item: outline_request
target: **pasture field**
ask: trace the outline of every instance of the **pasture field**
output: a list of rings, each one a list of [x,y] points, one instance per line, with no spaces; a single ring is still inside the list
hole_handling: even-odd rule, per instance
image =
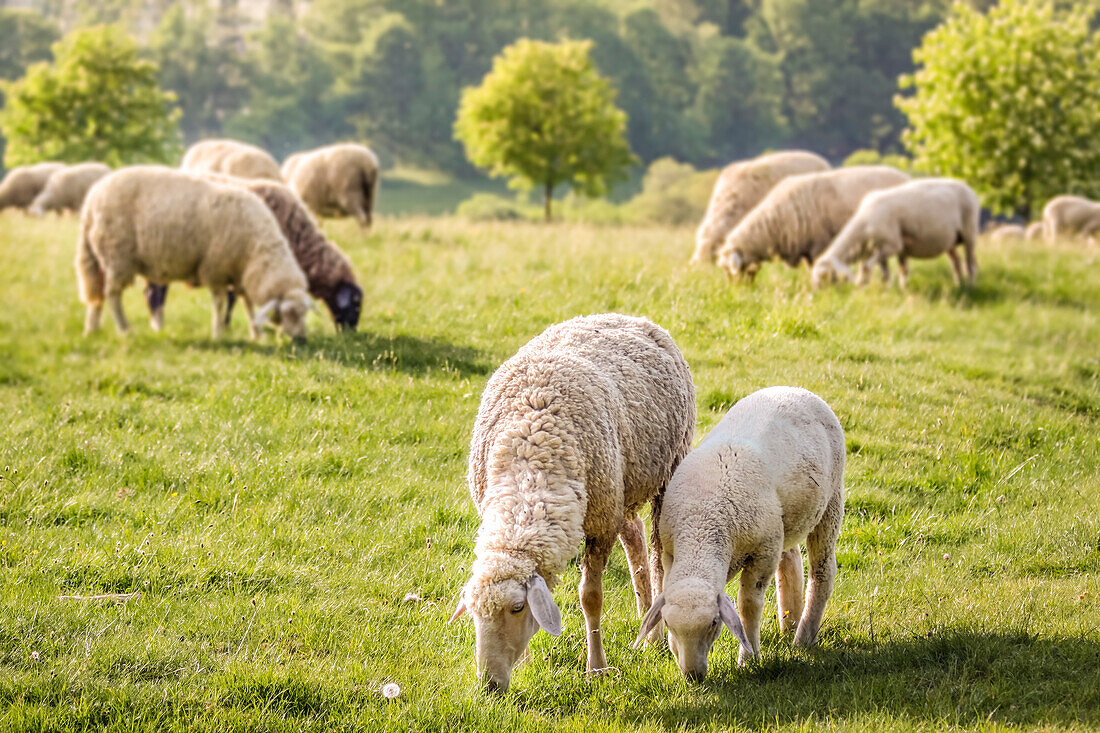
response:
[[[981,730],[1097,730],[1100,716],[1100,248],[1022,243],[980,246],[981,274],[973,291],[953,288],[946,259],[915,263],[908,293],[878,285],[810,292],[808,273],[770,265],[751,287],[728,285],[716,268],[690,268],[691,230],[471,224],[452,219],[383,218],[367,236],[348,221],[325,225],[356,263],[367,290],[362,321],[355,335],[335,335],[327,315],[311,316],[309,342],[248,341],[241,310],[226,341],[209,340],[209,296],[176,284],[169,296],[165,334],[150,331],[137,286],[126,293],[134,334],[121,339],[112,328],[85,340],[71,265],[77,225],[72,219],[32,220],[11,212],[0,215],[0,676],[0,731],[370,731]],[[605,641],[612,673],[585,680],[583,624],[572,567],[555,593],[566,628],[558,640],[539,633],[508,694],[494,699],[474,692],[472,623],[446,623],[467,575],[478,521],[464,484],[465,456],[481,390],[494,367],[547,325],[574,315],[611,310],[648,316],[670,330],[691,365],[698,393],[700,438],[741,395],[770,384],[805,385],[833,405],[848,435],[847,514],[839,545],[839,578],[817,648],[794,652],[771,616],[764,625],[762,660],[738,669],[731,635],[721,635],[704,684],[685,684],[667,651],[629,649],[638,625],[621,550],[615,550],[606,578]],[[125,604],[60,597],[141,592]],[[379,693],[391,681],[402,689],[392,702]]]

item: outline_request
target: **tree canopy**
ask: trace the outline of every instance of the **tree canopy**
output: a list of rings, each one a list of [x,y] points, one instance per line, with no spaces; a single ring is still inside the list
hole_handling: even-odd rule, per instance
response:
[[[2,85],[7,101],[0,115],[0,127],[8,141],[4,162],[10,166],[42,160],[78,161],[97,160],[112,164],[174,161],[179,151],[178,111],[172,106],[176,96],[158,88],[155,64],[139,58],[136,43],[117,26],[98,26],[73,32],[53,46],[54,63],[40,62],[30,66],[23,80]]]
[[[589,53],[592,44],[588,41],[566,41],[556,44],[522,39],[500,53],[480,86],[463,91],[455,125],[455,135],[464,145],[471,163],[487,169],[491,175],[511,178],[511,184],[526,190],[539,185],[543,189],[546,220],[550,219],[553,188],[565,183],[589,197],[605,193],[609,181],[625,175],[634,158],[625,139],[626,115],[614,105],[615,88],[596,72]]]

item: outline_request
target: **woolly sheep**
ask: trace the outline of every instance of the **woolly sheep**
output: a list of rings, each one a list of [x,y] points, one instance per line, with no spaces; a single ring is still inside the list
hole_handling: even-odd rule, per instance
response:
[[[579,593],[587,631],[587,672],[596,674],[607,667],[600,626],[603,597],[602,574],[617,536],[627,552],[639,614],[652,603],[643,525],[636,512],[650,501],[655,522],[652,536],[653,586],[660,590],[660,537],[656,530],[661,496],[678,463],[690,450],[696,415],[693,383],[687,364],[668,332],[647,320],[613,313],[576,318],[547,328],[495,371],[484,390],[471,441],[468,476],[469,490],[481,517],[472,572],[451,621],[468,611],[475,621],[477,674],[491,690],[507,690],[512,670],[538,628],[560,634],[560,613],[550,593],[558,578],[584,542]]]
[[[155,166],[136,166],[113,173],[96,183],[85,201],[75,263],[82,300],[86,305],[85,334],[98,329],[105,295],[119,331],[125,334],[129,327],[122,309],[121,292],[138,274],[154,284],[179,280],[211,288],[214,303],[213,334],[216,339],[223,331],[229,286],[245,296],[253,338],[269,318],[294,338],[305,338],[305,316],[312,304],[306,291],[307,282],[271,212],[257,196],[240,188],[212,182],[183,172]],[[163,312],[154,312],[153,327],[158,330],[163,322]],[[252,304],[260,307],[253,317]]]
[[[242,179],[211,174],[202,174],[211,180],[241,187],[259,196],[271,211],[287,240],[296,260],[305,273],[311,295],[325,302],[331,313],[337,330],[355,330],[359,320],[362,302],[362,289],[358,284],[349,259],[337,246],[326,237],[301,200],[285,186],[276,182],[258,179]],[[167,285],[150,284],[146,290],[146,300],[151,310],[163,307],[167,293]],[[227,309],[227,322],[230,316],[235,299],[231,291]]]
[[[744,216],[755,207],[778,182],[789,176],[804,173],[827,170],[831,167],[824,158],[808,151],[794,150],[763,155],[753,159],[735,162],[724,168],[715,184],[705,216],[696,233],[696,249],[690,261],[712,263],[727,235]]]
[[[0,184],[0,211],[8,207],[23,208],[29,207],[54,173],[65,168],[65,164],[54,162],[47,162],[33,165],[16,167],[9,171]]]
[[[643,621],[636,645],[664,620],[670,647],[683,674],[692,681],[705,679],[709,651],[725,624],[740,642],[739,664],[760,653],[760,627],[766,589],[773,574],[777,578],[779,623],[783,632],[794,631],[795,646],[814,644],[836,575],[835,548],[844,513],[845,440],[840,423],[828,405],[812,392],[796,387],[771,387],[742,398],[680,465],[667,488],[660,518],[665,584]],[[806,544],[811,574],[803,605],[803,564],[799,544]],[[740,571],[737,611],[724,588]]]
[[[719,264],[730,277],[743,276],[752,281],[762,262],[778,257],[794,268],[802,261],[812,262],[828,245],[856,210],[864,196],[871,191],[899,185],[911,179],[907,174],[887,166],[852,166],[835,170],[788,177],[775,186],[761,202],[729,233],[719,254]]]
[[[1017,224],[1006,224],[993,229],[989,236],[990,241],[996,243],[1003,243],[1021,241],[1025,240],[1028,231],[1021,225]]]
[[[292,155],[284,162],[282,173],[288,185],[317,216],[353,216],[364,229],[371,225],[379,181],[379,165],[376,155],[365,146],[349,143],[334,145]]]
[[[908,257],[931,258],[946,253],[951,263],[956,284],[961,284],[964,273],[955,246],[964,247],[967,282],[973,284],[977,271],[975,255],[980,207],[977,196],[966,183],[953,179],[936,178],[916,180],[893,188],[869,193],[850,220],[829,247],[814,264],[812,280],[815,287],[838,278],[851,279],[850,265],[857,260],[862,262],[860,282],[864,280],[870,265],[879,264],[885,283],[889,280],[888,258],[896,255],[899,265],[899,285],[904,288],[908,283]]]
[[[1045,239],[1050,242],[1060,239],[1079,237],[1092,241],[1100,231],[1100,203],[1079,196],[1063,195],[1054,198],[1044,206],[1042,222]]]
[[[78,212],[81,208],[88,191],[97,181],[110,173],[112,168],[104,164],[96,162],[88,162],[62,168],[50,176],[46,184],[30,206],[29,213],[40,216],[49,211],[65,211]]]
[[[1025,239],[1028,241],[1041,241],[1044,237],[1042,221],[1036,221],[1029,224],[1025,231]]]
[[[258,147],[238,141],[225,139],[210,139],[195,143],[185,153],[180,168],[187,171],[216,173],[243,178],[269,179],[277,181],[283,181],[278,163],[269,153]]]

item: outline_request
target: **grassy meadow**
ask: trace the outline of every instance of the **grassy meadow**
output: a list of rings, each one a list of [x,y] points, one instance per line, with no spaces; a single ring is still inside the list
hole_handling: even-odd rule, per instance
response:
[[[326,315],[311,316],[309,342],[249,341],[241,309],[226,340],[211,342],[209,295],[176,284],[169,295],[165,333],[149,330],[138,286],[125,295],[134,333],[120,338],[107,318],[105,331],[85,340],[71,265],[77,225],[72,219],[32,220],[10,211],[0,215],[0,703],[2,731],[369,731],[1098,730],[1100,716],[1100,248],[982,243],[978,286],[967,292],[952,287],[947,260],[914,263],[909,292],[875,285],[811,292],[808,273],[773,264],[750,286],[730,286],[716,268],[690,268],[690,229],[473,224],[446,218],[382,218],[366,236],[350,222],[328,222],[326,228],[351,256],[366,287],[360,331],[336,336]],[[638,626],[623,553],[616,549],[606,576],[605,641],[612,673],[590,681],[584,677],[584,635],[573,567],[555,592],[565,623],[560,639],[539,633],[508,694],[495,699],[475,692],[472,623],[446,623],[470,567],[477,517],[464,485],[465,455],[480,393],[493,368],[544,327],[574,315],[606,311],[646,315],[670,330],[691,365],[698,395],[700,438],[739,397],[763,386],[794,383],[815,391],[834,407],[848,435],[847,514],[839,545],[839,578],[817,648],[795,652],[767,618],[760,662],[738,669],[731,634],[715,644],[707,683],[685,684],[667,651],[629,649]],[[139,592],[126,604],[69,597]],[[379,693],[391,681],[402,689],[393,701]]]

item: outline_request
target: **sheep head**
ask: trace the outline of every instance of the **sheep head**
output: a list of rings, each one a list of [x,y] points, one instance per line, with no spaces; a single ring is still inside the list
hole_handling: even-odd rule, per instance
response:
[[[751,649],[742,625],[731,600],[724,592],[714,594],[710,584],[695,578],[683,580],[669,587],[655,601],[643,620],[635,647],[663,620],[668,628],[668,644],[681,671],[688,680],[701,681],[706,678],[708,653],[725,625],[736,636],[744,650]]]
[[[362,289],[353,283],[342,280],[325,301],[332,314],[337,330],[343,330],[354,331],[359,321],[362,303]]]
[[[851,282],[854,278],[852,271],[845,263],[833,257],[823,257],[814,264],[812,271],[812,286],[815,290],[823,285],[835,283],[839,281]]]
[[[296,340],[304,340],[306,336],[305,320],[309,310],[316,308],[306,292],[300,289],[293,289],[281,297],[273,299],[262,305],[253,317],[253,324],[257,330],[266,325],[269,321],[279,326],[284,333]]]
[[[465,589],[451,620],[453,622],[468,611],[474,622],[476,667],[479,680],[491,692],[503,692],[508,689],[512,670],[525,654],[530,640],[541,627],[554,636],[561,634],[560,611],[554,602],[548,585],[540,575],[535,574],[524,584],[512,578],[477,584],[472,581]]]

